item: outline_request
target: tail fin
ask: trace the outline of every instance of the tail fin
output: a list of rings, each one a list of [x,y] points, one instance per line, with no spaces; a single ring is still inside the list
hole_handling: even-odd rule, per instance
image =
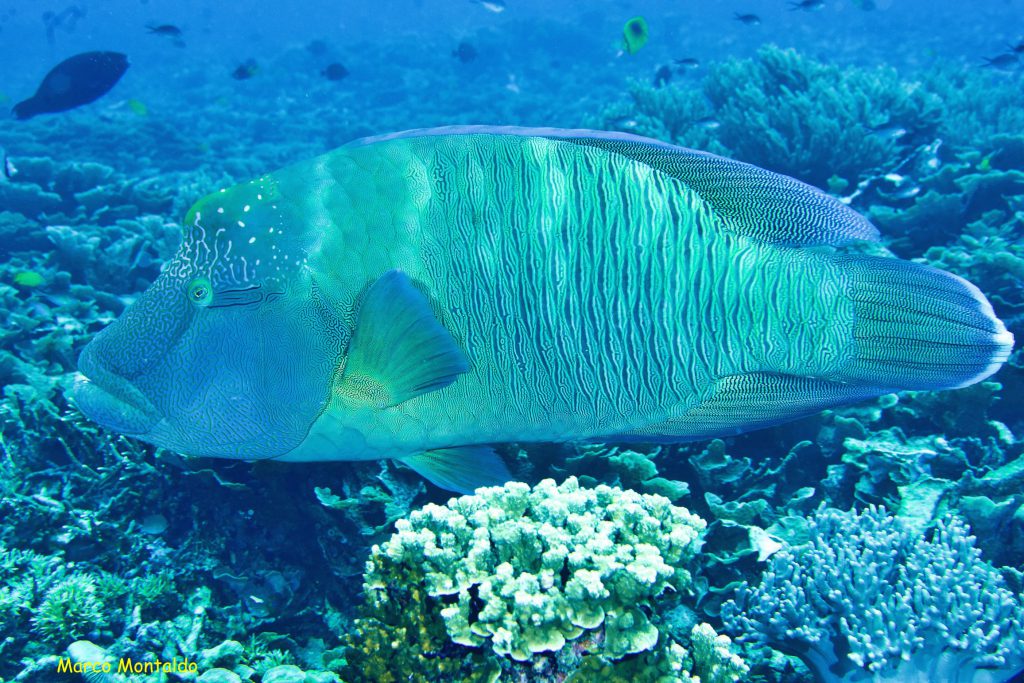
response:
[[[964,387],[982,380],[995,373],[1008,358],[1013,348],[1013,336],[995,315],[991,305],[977,287],[958,276],[930,267],[896,259],[857,256],[843,257],[843,264],[850,276],[848,295],[854,303],[854,334],[857,355],[845,369],[849,379],[892,389],[934,390]]]

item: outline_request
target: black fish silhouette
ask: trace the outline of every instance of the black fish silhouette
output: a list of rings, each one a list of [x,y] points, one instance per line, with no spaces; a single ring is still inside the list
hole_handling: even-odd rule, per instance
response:
[[[12,110],[18,120],[28,119],[39,114],[66,111],[94,101],[106,93],[118,82],[129,66],[126,54],[106,51],[95,51],[78,54],[65,60],[49,71],[32,97],[17,104]]]
[[[335,62],[328,65],[323,69],[321,73],[327,80],[334,81],[339,81],[349,75],[349,72],[345,66],[340,63]]]

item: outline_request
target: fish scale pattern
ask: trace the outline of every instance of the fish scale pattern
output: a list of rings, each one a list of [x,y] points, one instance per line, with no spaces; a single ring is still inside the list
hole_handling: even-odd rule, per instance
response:
[[[347,283],[339,293],[342,302],[357,302],[360,290],[389,269],[404,270],[429,297],[437,316],[469,357],[471,371],[447,388],[398,406],[393,419],[411,424],[421,445],[586,438],[627,434],[678,439],[706,437],[701,420],[718,424],[714,434],[736,433],[902,387],[905,368],[895,361],[867,372],[857,369],[855,286],[885,288],[901,281],[888,276],[919,268],[890,259],[877,260],[898,266],[848,265],[875,263],[799,246],[875,238],[874,228],[863,218],[814,188],[746,164],[635,137],[566,131],[457,127],[393,135],[354,144],[313,162],[309,170],[331,175],[312,199],[311,214],[335,223],[340,239],[325,239],[319,260]],[[778,410],[784,397],[797,399],[799,411]],[[853,282],[859,271],[871,273],[867,281]],[[904,305],[891,297],[879,308]],[[734,378],[756,374],[748,383]]]
[[[674,179],[639,162],[627,163],[601,149],[542,139],[523,144],[518,138],[494,136],[484,140],[464,137],[413,139],[409,149],[428,166],[432,199],[425,207],[420,238],[424,271],[413,274],[449,314],[453,333],[463,344],[480,375],[463,378],[448,392],[471,399],[482,387],[497,404],[495,419],[544,426],[546,439],[575,437],[597,424],[612,434],[664,418],[671,407],[689,404],[718,377],[767,368],[797,371],[815,370],[822,331],[835,316],[818,287],[823,266],[815,256],[763,244],[723,230],[720,219],[705,201]],[[552,416],[562,415],[565,422],[552,426]]]
[[[727,227],[765,242],[794,245],[817,244],[839,245],[859,240],[877,240],[878,233],[868,220],[856,213],[847,210],[833,198],[795,179],[754,166],[703,152],[660,143],[628,139],[584,137],[567,139],[576,144],[591,146],[640,161],[665,174],[683,181],[723,217]]]

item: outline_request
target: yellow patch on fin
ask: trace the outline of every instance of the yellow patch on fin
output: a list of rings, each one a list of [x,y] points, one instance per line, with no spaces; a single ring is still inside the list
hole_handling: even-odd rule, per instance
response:
[[[426,298],[402,271],[394,270],[386,273],[370,285],[364,296],[357,315],[355,327],[343,368],[335,383],[335,393],[345,400],[381,408],[392,407],[412,398],[447,386],[469,369],[468,360],[451,335],[435,317]]]

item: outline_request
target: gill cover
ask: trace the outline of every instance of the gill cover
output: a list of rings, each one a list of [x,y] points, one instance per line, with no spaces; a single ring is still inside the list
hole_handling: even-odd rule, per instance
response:
[[[123,432],[130,421],[135,436],[187,455],[253,459],[277,457],[300,443],[328,399],[331,378],[344,343],[344,333],[306,265],[306,233],[294,207],[281,199],[274,179],[268,176],[202,198],[187,214],[182,246],[154,284],[113,324],[102,332],[84,351],[80,360],[81,382],[75,394],[83,411],[100,423]]]

